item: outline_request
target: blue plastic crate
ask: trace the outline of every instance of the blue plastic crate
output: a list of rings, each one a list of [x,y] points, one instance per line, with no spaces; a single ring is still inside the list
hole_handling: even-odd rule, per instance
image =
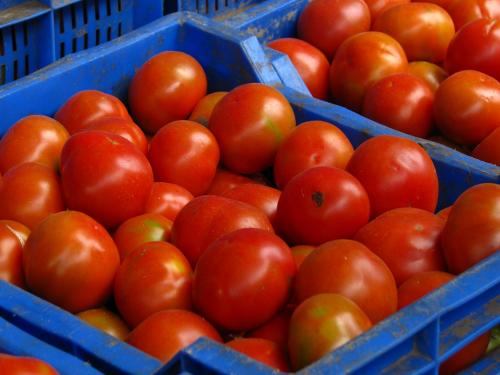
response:
[[[195,12],[202,15],[215,18],[220,20],[223,19],[227,19],[247,11],[258,5],[267,1],[268,0],[177,0],[177,4],[175,4],[175,0],[165,0],[165,9],[169,10],[169,3],[170,5],[170,11],[188,11]],[[176,9],[172,7],[176,5]]]

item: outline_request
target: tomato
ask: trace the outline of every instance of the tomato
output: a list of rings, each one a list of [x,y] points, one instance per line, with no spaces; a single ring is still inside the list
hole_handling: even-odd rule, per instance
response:
[[[15,356],[2,353],[0,353],[0,367],[3,373],[7,375],[58,375],[58,372],[49,364],[43,361],[36,358]]]
[[[251,358],[275,369],[280,371],[287,372],[290,370],[284,353],[276,343],[272,341],[260,338],[237,338],[226,343],[227,346]]]
[[[357,178],[366,190],[369,197],[372,217],[375,217],[386,211],[400,207],[414,207],[434,212],[437,204],[438,194],[438,178],[432,160],[423,148],[413,141],[405,138],[384,135],[374,137],[362,143],[355,151],[347,167],[347,171]]]
[[[438,213],[437,211],[436,216],[441,218],[442,219],[446,221],[448,218],[451,211],[452,206],[448,206],[448,207],[441,209]]]
[[[106,309],[102,308],[98,308],[84,311],[76,315],[88,324],[120,340],[125,340],[129,333],[129,329],[127,326],[119,316]]]
[[[280,229],[291,243],[295,244],[318,245],[327,241],[340,238],[348,238],[355,234],[357,230],[368,222],[370,211],[369,199],[363,187],[352,175],[338,168],[324,167],[316,167],[307,170],[293,178],[285,187],[279,200],[277,216]]]
[[[408,64],[408,73],[412,74],[424,80],[429,86],[434,93],[439,86],[442,81],[448,77],[447,72],[441,67],[435,64],[424,61],[415,61]]]
[[[500,18],[500,3],[496,0],[456,0],[451,2],[447,9],[454,22],[457,32],[470,22],[480,18],[487,18],[489,19]],[[477,48],[477,43],[474,47]],[[467,58],[468,56],[463,56]]]
[[[143,213],[153,182],[153,174],[150,166],[146,158],[138,148],[118,135],[102,131],[91,130],[75,134],[65,144],[61,158],[61,176],[63,193],[68,208],[86,213],[108,228],[113,228],[128,219]]]
[[[337,240],[324,243],[311,253],[303,262],[297,274],[295,287],[296,297],[299,303],[314,295],[322,293],[339,293],[355,302],[367,315],[374,324],[380,321],[396,311],[397,305],[397,289],[394,277],[389,269],[382,259],[369,250],[366,246],[359,242],[351,240]]]
[[[272,341],[278,345],[279,349],[285,353],[287,353],[289,324],[292,312],[292,309],[286,309],[276,315],[270,320],[263,325],[252,331],[246,335],[246,337],[255,338],[260,338]]]
[[[35,162],[42,164],[55,170],[59,169],[61,151],[64,144],[69,136],[67,130],[57,121],[45,116],[33,115],[22,118],[13,125],[0,140],[0,173],[5,173],[11,168],[26,162]]]
[[[29,162],[16,166],[3,175],[2,182],[0,186],[0,219],[8,219],[20,222],[31,229],[35,228],[37,224],[50,214],[64,210],[64,205],[59,178],[56,172],[50,167],[33,162]]]
[[[297,126],[285,140],[278,150],[274,164],[274,178],[277,185],[282,188],[295,176],[312,167],[323,166],[336,167],[344,170],[353,152],[353,147],[346,135],[336,125],[323,121],[308,121]]]
[[[186,119],[199,101],[206,95],[207,85],[207,78],[201,65],[192,57],[186,53],[173,51],[167,51],[155,55],[144,64],[135,74],[129,88],[129,102],[132,114],[142,128],[149,133],[154,133],[166,124],[176,120]]]
[[[371,119],[389,127],[411,135],[425,138],[430,132],[432,128],[432,108],[434,97],[434,93],[425,81],[415,76],[408,73],[398,73],[381,79],[367,89],[363,104],[362,114]]]
[[[433,271],[444,270],[444,260],[442,255],[439,241],[441,233],[445,224],[444,220],[427,211],[411,207],[392,209],[382,214],[359,230],[354,239],[364,244],[384,261],[393,274],[397,284],[399,285],[415,274],[426,271]]]
[[[460,273],[468,269],[481,260],[494,253],[500,248],[500,217],[498,213],[500,209],[500,185],[491,183],[485,183],[471,187],[459,196],[452,208],[441,236],[441,243],[447,265],[450,271],[454,273]]]
[[[131,345],[164,362],[168,362],[178,352],[196,341],[199,337],[206,337],[216,341],[222,343],[222,339],[216,330],[206,321],[200,316],[194,313],[183,310],[169,310],[156,313],[152,315],[135,328],[129,335],[126,341]]]
[[[146,155],[148,150],[148,143],[146,137],[142,131],[132,120],[119,117],[103,117],[89,123],[86,129],[91,130],[96,130],[107,131],[121,136],[137,146],[142,153]]]
[[[173,221],[176,217],[179,211],[189,202],[195,197],[186,189],[179,185],[162,182],[154,182],[152,186],[151,193],[145,207],[145,212],[159,214],[163,215],[164,217]]]
[[[327,99],[328,95],[328,80],[329,62],[323,52],[307,42],[296,38],[284,38],[277,39],[268,43],[268,47],[281,52],[288,56],[313,97],[320,99]]]
[[[298,246],[291,247],[292,254],[294,257],[297,267],[298,270],[305,259],[310,253],[314,251],[316,247],[307,245],[296,245]]]
[[[369,30],[371,21],[369,7],[361,0],[314,0],[307,5],[302,12],[298,21],[297,28],[299,38],[304,40],[321,50],[330,61],[333,58],[339,45],[346,39],[351,36]]]
[[[481,160],[500,166],[500,127],[499,127],[491,133],[480,142],[474,149],[471,155]]]
[[[185,120],[171,122],[164,126],[156,133],[151,142],[148,157],[154,172],[156,181],[175,183],[185,188],[195,196],[205,193],[209,187],[215,175],[220,156],[219,147],[213,134],[205,127],[193,121]]]
[[[117,272],[115,280],[114,291],[115,303],[125,321],[133,328],[155,312],[171,309],[181,309],[190,310],[191,304],[192,270],[187,260],[181,252],[174,246],[165,242],[149,242],[138,247],[126,257]]]
[[[341,346],[371,328],[372,324],[366,314],[352,301],[338,294],[319,294],[309,298],[300,304],[293,314],[290,322],[289,345],[289,353],[293,369],[298,370],[316,361],[324,355]]]
[[[114,234],[114,240],[120,254],[121,261],[123,261],[128,254],[144,243],[158,241],[167,241],[169,240],[173,223],[172,221],[159,214],[145,214],[129,218],[119,226]]]
[[[206,194],[213,195],[222,195],[229,190],[237,186],[248,183],[253,183],[257,182],[247,177],[218,167],[215,176]]]
[[[33,230],[25,245],[23,253],[23,261],[26,283],[35,294],[73,313],[79,312],[102,305],[107,299],[111,292],[114,277],[119,265],[119,256],[118,251],[111,237],[101,225],[85,214],[74,211],[64,211],[49,216]]]
[[[257,83],[250,83],[239,86],[228,93],[215,107],[209,122],[209,128],[215,136],[220,147],[221,153],[221,160],[226,167],[234,172],[250,174],[259,172],[272,165],[277,149],[295,127],[295,116],[291,106],[283,95],[273,87]]]
[[[126,107],[119,99],[112,95],[96,90],[84,90],[75,94],[66,101],[59,109],[55,115],[55,119],[65,126],[69,134],[73,134],[80,130],[84,129],[92,122],[105,117],[118,117],[131,120]]]
[[[285,304],[288,300],[292,278],[296,271],[294,260],[289,248],[279,237],[265,230],[252,228],[245,228],[234,231],[219,238],[210,245],[199,259],[195,269],[193,283],[193,300],[196,307],[207,319],[223,329],[235,332],[253,329],[266,322],[274,316]]]
[[[500,67],[498,61],[500,61],[500,19],[490,19],[482,18],[469,23],[459,30],[451,42],[446,56],[445,65],[446,70],[451,74],[463,70],[476,70],[488,75],[500,82]],[[473,49],[475,53],[468,53]],[[500,5],[498,7],[500,13]]]
[[[467,145],[475,145],[479,143],[500,126],[498,119],[500,115],[500,83],[493,78],[477,71],[465,70],[454,74],[442,82],[435,94],[434,107],[434,118],[436,126],[443,134],[456,143]]]
[[[179,213],[172,228],[171,242],[180,249],[190,262],[193,267],[195,265],[202,254],[210,244],[223,235],[242,228],[258,228],[273,232],[272,226],[264,212],[248,204],[227,198],[218,196],[207,195],[195,198],[184,207]]]
[[[388,9],[392,7],[400,4],[409,3],[411,0],[365,0],[365,2],[368,6],[370,10],[371,18],[371,23],[373,27],[373,25],[378,16]],[[432,2],[431,0],[427,2]]]
[[[452,19],[446,11],[438,5],[430,3],[413,2],[404,4],[397,5],[387,10],[378,17],[374,23],[373,30],[386,33],[394,38],[400,43],[404,50],[409,61],[418,61],[422,60],[434,63],[441,63],[445,58],[448,46],[455,33],[454,23]]]
[[[10,230],[17,238],[21,245],[24,246],[31,232],[29,228],[22,224],[18,222],[10,220],[0,220],[0,226],[4,226]]]
[[[226,91],[219,91],[208,94],[204,97],[197,103],[190,116],[189,115],[189,120],[197,122],[206,127],[208,127],[209,120],[215,106],[227,93]]]
[[[30,231],[27,227],[14,221],[6,220],[0,220],[0,279],[4,280],[21,288],[25,288],[24,275],[22,265],[22,257],[23,247],[29,235]]]
[[[466,369],[480,359],[486,352],[490,337],[490,331],[480,336],[457,352],[441,365],[439,369],[439,375],[454,375],[458,373],[462,370]]]
[[[330,88],[332,96],[335,102],[352,110],[360,112],[366,89],[372,84],[384,77],[391,74],[405,72],[408,64],[404,50],[396,40],[387,34],[372,31],[354,35],[343,42],[340,46],[330,68]]]

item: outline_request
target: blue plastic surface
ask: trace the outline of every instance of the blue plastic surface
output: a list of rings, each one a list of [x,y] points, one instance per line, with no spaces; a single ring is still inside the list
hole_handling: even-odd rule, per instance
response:
[[[202,15],[219,19],[224,19],[232,17],[247,11],[253,7],[265,2],[269,0],[177,0],[177,6],[176,11],[188,11],[195,12]]]

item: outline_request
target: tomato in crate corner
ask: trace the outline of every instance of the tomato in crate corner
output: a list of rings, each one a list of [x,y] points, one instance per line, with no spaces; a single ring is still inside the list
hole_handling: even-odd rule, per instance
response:
[[[129,333],[129,329],[123,320],[119,316],[112,312],[104,308],[99,308],[82,311],[76,315],[86,323],[120,340],[125,340]]]

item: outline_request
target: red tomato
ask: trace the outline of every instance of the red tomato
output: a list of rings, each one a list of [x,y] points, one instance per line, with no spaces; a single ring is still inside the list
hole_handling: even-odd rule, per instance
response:
[[[448,207],[441,209],[438,213],[437,211],[436,216],[441,218],[442,219],[446,221],[448,218],[451,211],[452,206],[448,206]]]
[[[69,136],[67,130],[58,122],[49,117],[43,116],[34,115],[25,117],[14,124],[5,134],[0,140],[0,173],[4,173],[13,167],[28,162],[35,162],[42,164],[55,170],[59,170],[60,160],[60,155],[64,144]]]
[[[457,352],[441,365],[439,369],[439,375],[454,375],[458,373],[462,370],[466,369],[480,359],[486,352],[490,338],[490,331],[480,336]]]
[[[0,368],[2,369],[2,373],[6,375],[58,375],[58,372],[49,364],[41,360],[35,358],[27,357],[14,356],[6,354],[0,353]]]
[[[221,150],[221,160],[226,167],[235,172],[242,173],[257,173],[272,165],[277,149],[295,127],[295,116],[292,108],[285,97],[278,91],[272,87],[257,83],[250,83],[239,86],[228,93],[215,107],[208,126],[215,136]]]
[[[307,170],[293,178],[285,187],[281,195],[278,205],[277,217],[280,229],[291,243],[296,244],[318,245],[330,240],[342,238],[348,238],[355,234],[357,230],[367,223],[370,215],[370,206],[368,197],[363,187],[352,175],[338,168],[324,167],[316,167]]]
[[[277,185],[282,188],[295,176],[309,168],[321,166],[336,167],[344,170],[354,150],[352,145],[346,136],[339,128],[332,124],[324,121],[307,121],[296,127],[284,141],[278,150],[274,164],[274,178]]]
[[[202,98],[196,105],[191,114],[189,120],[197,122],[206,127],[208,127],[209,120],[215,106],[228,92],[222,91],[211,93]]]
[[[454,74],[442,82],[435,94],[434,107],[434,118],[436,126],[443,134],[456,143],[468,145],[475,145],[479,143],[500,126],[499,117],[500,119],[500,83],[492,77],[477,71],[465,70]]]
[[[242,228],[258,228],[273,232],[273,228],[266,215],[260,210],[248,204],[224,197],[208,195],[198,197],[189,202],[179,213],[174,223],[172,230],[171,239],[172,243],[180,249],[194,267],[201,255],[211,243],[223,235]]]
[[[447,9],[454,22],[456,31],[459,31],[465,25],[474,20],[481,18],[487,18],[489,19],[500,18],[500,3],[496,0],[454,0],[456,1],[451,1]],[[477,49],[477,43],[473,46]],[[470,56],[465,56],[463,57],[467,58]]]
[[[393,274],[397,284],[399,285],[415,274],[426,271],[432,271],[445,270],[444,261],[439,243],[440,235],[445,224],[444,220],[427,211],[411,207],[392,209],[382,214],[359,230],[354,239],[364,244],[384,261]]]
[[[344,41],[340,46],[330,68],[330,86],[332,97],[336,103],[355,111],[360,111],[366,90],[369,86],[384,77],[391,74],[405,72],[408,64],[404,50],[398,42],[389,35],[378,32],[365,32],[353,36]]]
[[[259,338],[269,340],[277,344],[280,350],[287,354],[289,324],[292,312],[290,309],[285,309],[284,311],[278,314],[269,321],[268,322],[247,334],[247,337],[254,338]]]
[[[292,254],[296,263],[297,267],[298,270],[305,259],[310,253],[314,251],[316,247],[307,245],[296,245],[298,246],[291,247]]]
[[[355,302],[367,315],[373,323],[377,323],[396,311],[397,305],[397,288],[393,275],[383,260],[368,249],[365,245],[353,240],[337,240],[324,243],[311,253],[303,262],[297,274],[295,288],[297,300],[300,303],[311,296],[322,293],[339,293]]]
[[[206,337],[216,341],[222,343],[221,337],[213,327],[201,317],[191,312],[182,310],[168,310],[155,313],[145,320],[130,333],[126,341],[131,345],[166,363],[180,351],[196,341],[199,337]]]
[[[123,261],[127,255],[141,245],[148,242],[163,241],[168,241],[170,238],[171,230],[173,223],[172,221],[159,214],[145,214],[129,218],[119,226],[114,234],[114,240],[120,254],[121,261]]]
[[[370,10],[371,18],[371,23],[373,27],[373,25],[378,16],[388,9],[392,7],[400,4],[409,3],[411,0],[365,0],[365,2],[368,6]],[[432,0],[427,2],[433,2]]]
[[[68,208],[81,211],[88,214],[105,226],[112,229],[127,219],[143,213],[153,182],[153,174],[150,166],[146,158],[138,148],[118,135],[107,132],[91,130],[74,134],[65,144],[61,158],[61,176],[63,193]]]
[[[298,34],[299,38],[308,42],[322,51],[330,61],[333,58],[339,45],[346,39],[351,36],[369,30],[371,21],[369,7],[361,0],[313,0],[304,9],[300,16],[297,26]]]
[[[245,228],[227,234],[212,243],[200,258],[196,266],[193,283],[193,300],[196,307],[207,319],[223,329],[235,332],[256,328],[272,318],[285,304],[288,300],[292,278],[296,271],[295,264],[289,248],[279,237],[265,230],[252,228]]]
[[[177,248],[170,244],[163,242],[149,242],[138,247],[126,257],[117,272],[114,287],[114,296],[116,305],[125,321],[132,327],[136,326],[155,312],[171,309],[179,309],[190,310],[191,303],[192,270],[187,260]]]
[[[253,183],[257,182],[247,177],[224,169],[218,168],[216,172],[215,176],[206,194],[213,195],[222,195],[229,190],[237,186],[248,183]]]
[[[215,175],[220,156],[218,144],[213,134],[205,127],[193,121],[185,120],[171,122],[164,126],[156,133],[151,142],[148,157],[154,172],[156,181],[175,183],[185,188],[195,196],[205,193],[209,187]]]
[[[408,73],[412,74],[424,80],[429,86],[434,93],[439,86],[441,82],[447,78],[448,76],[447,72],[441,67],[435,64],[424,61],[415,61],[408,64]]]
[[[129,333],[129,330],[127,326],[119,316],[106,309],[102,308],[98,308],[84,311],[76,315],[88,324],[120,340],[125,340]]]
[[[500,19],[489,19],[483,18],[474,21],[468,24],[458,31],[449,46],[445,62],[445,69],[451,74],[463,70],[476,70],[489,75],[500,82],[500,44]],[[475,53],[469,53],[472,49]],[[498,7],[500,13],[500,3]]]
[[[25,245],[23,253],[23,261],[26,283],[35,294],[73,313],[79,312],[102,305],[107,299],[111,292],[114,277],[119,265],[119,255],[116,247],[111,237],[101,225],[85,214],[74,211],[64,211],[49,216],[34,229]]]
[[[227,346],[251,358],[277,370],[285,372],[289,372],[289,366],[286,359],[285,353],[275,342],[260,338],[237,338],[226,343]]]
[[[358,179],[366,190],[370,199],[371,215],[375,217],[386,211],[400,207],[414,207],[434,212],[437,204],[438,194],[438,179],[433,162],[425,150],[412,140],[393,136],[384,135],[372,138],[362,143],[355,151],[347,167],[348,172]]]
[[[421,60],[436,63],[441,63],[445,58],[448,45],[455,34],[455,30],[453,20],[445,10],[436,4],[428,3],[415,2],[398,5],[390,8],[380,15],[374,23],[373,30],[383,32],[393,37],[400,43],[404,50],[409,61],[417,61]]]
[[[500,217],[498,213],[500,209],[500,185],[491,183],[485,183],[471,187],[459,196],[452,208],[441,236],[441,243],[447,265],[450,271],[454,273],[461,273],[488,256],[496,252],[500,247]]]
[[[151,193],[145,207],[145,213],[154,213],[163,215],[164,217],[173,221],[181,209],[195,197],[186,189],[179,185],[162,182],[154,182],[152,186]]]
[[[312,363],[371,328],[372,324],[366,314],[352,301],[338,294],[319,294],[309,298],[300,304],[293,314],[290,322],[289,343],[289,353],[293,369],[298,370]]]
[[[434,93],[425,81],[409,73],[399,73],[382,78],[367,89],[363,104],[362,114],[371,119],[389,127],[414,136],[425,138],[430,132],[432,128],[432,108],[434,97]]]
[[[64,103],[55,115],[55,119],[61,123],[68,130],[69,134],[73,134],[80,130],[84,129],[92,122],[105,117],[120,117],[131,121],[131,119],[126,108],[122,102],[116,97],[97,90],[84,90],[75,94]]]
[[[327,99],[328,95],[328,80],[329,62],[323,52],[305,41],[294,38],[281,38],[268,43],[268,47],[286,54],[289,58],[309,90],[313,97],[320,99]]]
[[[500,127],[499,127],[491,133],[478,144],[474,149],[471,155],[481,160],[500,166]]]
[[[25,288],[24,278],[22,264],[22,254],[24,245],[29,235],[30,231],[27,227],[14,221],[6,220],[0,220],[0,278],[21,288]]]
[[[59,178],[56,172],[50,167],[36,163],[31,162],[19,165],[9,170],[2,178],[2,182],[0,186],[0,219],[8,219],[20,222],[32,230],[45,218],[50,214],[64,210],[64,205]]]
[[[166,124],[176,120],[186,119],[199,101],[206,95],[207,85],[207,78],[201,65],[192,57],[186,53],[173,51],[167,51],[158,54],[151,58],[136,72],[129,89],[129,101],[132,113],[137,120],[139,125],[147,132],[154,133]]]

